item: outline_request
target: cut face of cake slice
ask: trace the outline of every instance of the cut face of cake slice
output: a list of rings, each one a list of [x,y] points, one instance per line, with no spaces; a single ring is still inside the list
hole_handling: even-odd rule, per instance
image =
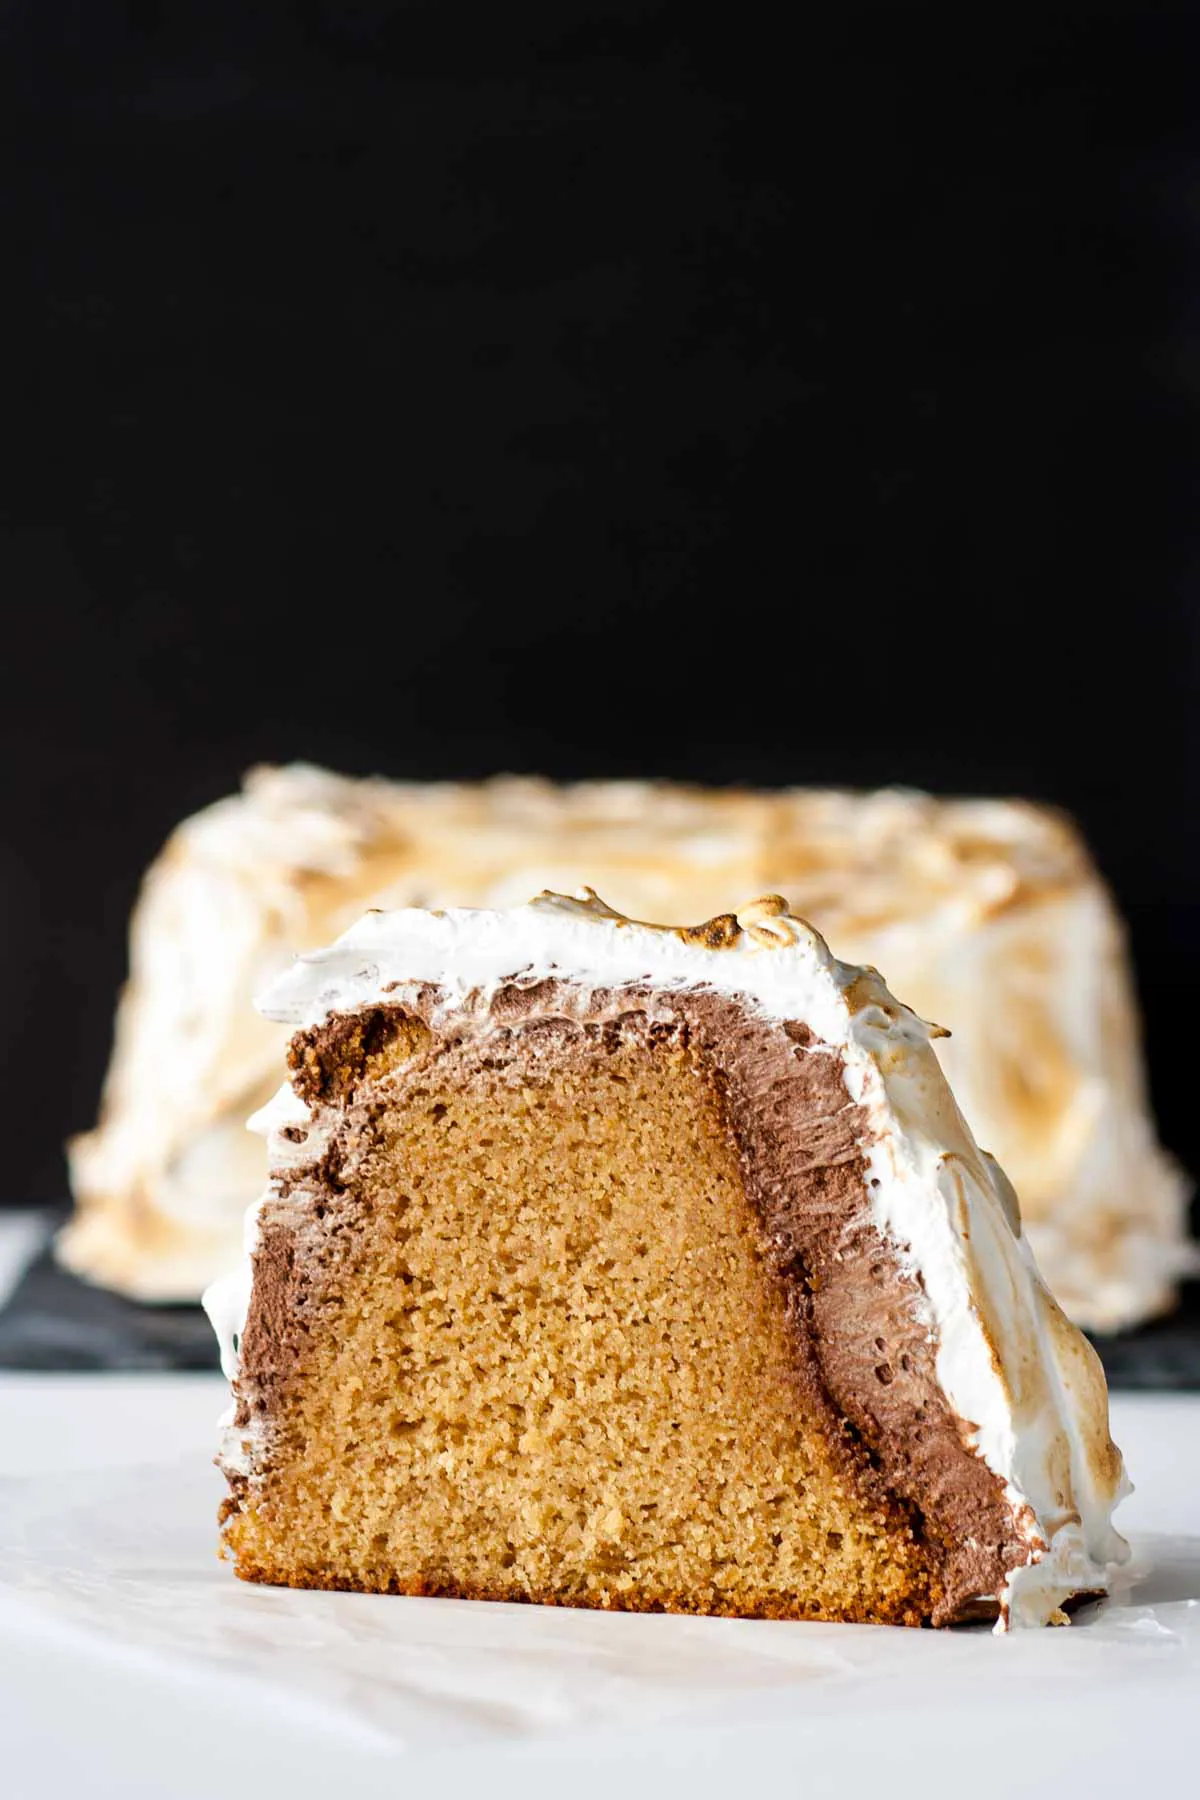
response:
[[[248,1226],[248,1263],[206,1295],[235,1393],[224,1441],[224,1542],[243,1578],[284,1584],[646,1610],[934,1624],[998,1613],[1002,1624],[1056,1621],[1072,1598],[1101,1591],[1124,1548],[1110,1521],[1125,1484],[1098,1359],[1046,1292],[1023,1239],[1013,1190],[963,1125],[922,1025],[870,971],[837,963],[820,937],[773,896],[689,930],[626,921],[588,892],[575,901],[550,895],[510,912],[371,913],[327,951],[302,960],[272,988],[263,1010],[293,1025],[289,1084],[267,1111],[273,1179]]]

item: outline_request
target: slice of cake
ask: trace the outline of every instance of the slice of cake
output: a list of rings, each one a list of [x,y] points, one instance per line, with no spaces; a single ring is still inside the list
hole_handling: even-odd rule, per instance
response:
[[[942,800],[914,793],[745,792],[626,781],[558,786],[532,779],[425,785],[344,779],[309,767],[255,771],[244,791],[184,823],[150,872],[132,927],[131,968],[99,1127],[71,1147],[76,1213],[59,1244],[71,1269],[143,1299],[191,1299],[238,1254],[242,1213],[262,1185],[262,1148],[246,1136],[244,1119],[272,1093],[283,1050],[280,1028],[254,1015],[249,1002],[296,954],[328,942],[370,907],[511,906],[542,886],[569,889],[589,880],[626,913],[652,918],[706,918],[736,894],[779,890],[851,960],[879,965],[919,1011],[953,1030],[940,1054],[972,1130],[1000,1156],[1022,1194],[1028,1232],[1054,1291],[1077,1322],[1107,1331],[1169,1307],[1186,1260],[1186,1182],[1157,1144],[1144,1090],[1137,1020],[1119,918],[1076,830],[1059,813],[1019,802]]]
[[[632,923],[587,892],[575,901],[548,894],[512,912],[376,912],[277,981],[263,1010],[292,1026],[290,1082],[267,1110],[272,1181],[250,1225],[250,1259],[206,1296],[235,1392],[224,1445],[224,1541],[241,1577],[280,1584],[631,1609],[921,1624],[999,1614],[1002,1623],[1059,1621],[1072,1598],[1100,1592],[1124,1548],[1110,1516],[1125,1487],[1098,1359],[1040,1282],[1008,1181],[964,1126],[919,1018],[894,1000],[875,971],[837,963],[818,934],[773,896],[690,929]]]

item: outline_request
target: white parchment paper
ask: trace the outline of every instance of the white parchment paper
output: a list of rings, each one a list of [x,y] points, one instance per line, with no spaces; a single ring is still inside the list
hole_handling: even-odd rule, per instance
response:
[[[369,1742],[418,1748],[534,1738],[576,1729],[640,1726],[696,1715],[708,1721],[741,1716],[903,1712],[954,1705],[956,1692],[978,1699],[981,1681],[995,1684],[998,1702],[1039,1701],[1081,1682],[1113,1679],[1200,1694],[1200,1537],[1141,1536],[1135,1540],[1135,1561],[1110,1602],[1090,1609],[1069,1629],[994,1638],[984,1627],[943,1632],[575,1612],[563,1609],[276,1590],[243,1585],[215,1555],[215,1511],[222,1488],[215,1472],[190,1457],[96,1472],[0,1480],[0,1616],[13,1623],[86,1633],[105,1654],[144,1658],[272,1706],[301,1707],[309,1721]]]

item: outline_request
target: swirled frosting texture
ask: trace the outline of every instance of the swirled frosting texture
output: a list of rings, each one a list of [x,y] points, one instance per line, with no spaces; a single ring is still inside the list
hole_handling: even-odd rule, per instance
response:
[[[242,1212],[262,1181],[262,1149],[244,1134],[243,1119],[269,1097],[282,1050],[278,1029],[254,1014],[249,1000],[299,952],[327,943],[370,906],[513,906],[541,887],[570,890],[587,881],[632,916],[705,918],[736,893],[780,891],[852,960],[879,965],[921,1011],[954,1031],[938,1051],[973,1130],[1010,1168],[1039,1259],[1071,1317],[1108,1330],[1168,1306],[1184,1265],[1186,1183],[1157,1146],[1143,1088],[1137,1026],[1119,921],[1075,831],[1057,814],[1018,802],[937,800],[916,793],[734,792],[625,781],[558,787],[531,778],[423,786],[348,779],[300,766],[252,774],[244,791],[182,825],[148,876],[131,935],[131,980],[121,1007],[101,1126],[72,1146],[73,1185],[79,1206],[61,1251],[81,1273],[149,1298],[192,1298],[237,1252]]]
[[[877,972],[836,961],[820,935],[772,895],[692,929],[655,927],[627,920],[586,890],[573,900],[549,893],[513,911],[371,912],[327,950],[301,959],[271,987],[261,1004],[267,1016],[299,1029],[433,984],[444,1012],[489,999],[501,986],[562,978],[603,989],[702,990],[736,998],[764,1019],[801,1023],[842,1060],[849,1097],[864,1109],[871,1128],[866,1150],[872,1218],[902,1266],[919,1279],[936,1345],[936,1375],[969,1443],[1001,1482],[1029,1554],[1001,1594],[1001,1625],[1052,1621],[1071,1594],[1105,1589],[1107,1565],[1125,1559],[1125,1545],[1112,1526],[1112,1512],[1127,1488],[1122,1461],[1109,1436],[1106,1387],[1095,1353],[1050,1297],[1023,1234],[1014,1192],[996,1162],[977,1149],[930,1045],[936,1030],[894,999]],[[247,1264],[205,1296],[231,1378],[250,1288]],[[285,1087],[261,1124],[271,1131],[271,1166],[286,1167],[298,1099]],[[231,1467],[240,1453],[235,1444],[225,1454]]]

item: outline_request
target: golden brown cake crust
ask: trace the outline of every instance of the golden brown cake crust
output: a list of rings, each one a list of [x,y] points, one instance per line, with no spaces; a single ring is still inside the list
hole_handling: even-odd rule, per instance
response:
[[[927,1576],[886,1614],[848,1604],[831,1613],[789,1602],[723,1606],[710,1595],[646,1591],[590,1603],[636,1610],[754,1613],[776,1617],[831,1616],[915,1624],[981,1616],[978,1596],[999,1593],[1010,1569],[1028,1558],[1000,1482],[968,1445],[935,1377],[934,1352],[915,1280],[904,1274],[868,1217],[865,1118],[848,1098],[838,1057],[813,1043],[806,1027],[770,1025],[716,994],[592,990],[548,981],[500,988],[473,1029],[459,1017],[435,1027],[437,991],[332,1019],[293,1038],[290,1059],[293,1087],[310,1106],[340,1108],[340,1126],[319,1163],[282,1180],[281,1191],[301,1187],[334,1227],[353,1217],[355,1201],[347,1186],[345,1161],[369,1134],[385,1080],[449,1079],[481,1056],[536,1052],[563,1068],[637,1044],[672,1048],[703,1070],[736,1145],[744,1186],[758,1222],[764,1261],[782,1295],[792,1343],[797,1402],[820,1426],[841,1478],[918,1550]],[[296,1226],[277,1216],[265,1222],[255,1262],[254,1300],[243,1341],[238,1426],[271,1426],[304,1359],[321,1283]],[[556,1592],[418,1579],[321,1573],[256,1560],[248,1544],[237,1553],[239,1575],[279,1583],[557,1603]],[[233,1478],[226,1531],[251,1492],[246,1478]]]
[[[551,1586],[538,1590],[497,1584],[441,1582],[424,1578],[375,1580],[329,1572],[317,1579],[302,1571],[275,1565],[256,1565],[239,1553],[234,1569],[241,1580],[305,1590],[379,1593],[414,1598],[437,1598],[561,1607],[574,1610],[615,1611],[652,1614],[888,1625],[917,1628],[935,1624],[995,1619],[999,1607],[992,1600],[964,1606],[953,1620],[934,1618],[925,1600],[903,1597],[889,1606],[855,1604],[852,1600],[832,1611],[794,1599],[746,1604],[724,1604],[706,1595],[702,1603],[694,1596],[671,1590],[656,1596],[643,1590],[624,1596],[564,1595]]]

